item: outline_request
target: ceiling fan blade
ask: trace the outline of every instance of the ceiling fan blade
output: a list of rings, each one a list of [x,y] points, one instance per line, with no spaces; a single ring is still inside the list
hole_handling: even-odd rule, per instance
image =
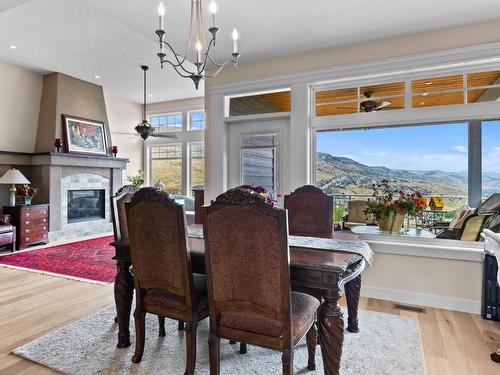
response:
[[[378,102],[376,109],[379,110],[389,106],[393,103],[389,101],[381,101],[383,102]]]
[[[177,137],[176,135],[164,134],[158,133],[154,133],[149,135],[152,137],[166,138],[173,139],[177,139]]]

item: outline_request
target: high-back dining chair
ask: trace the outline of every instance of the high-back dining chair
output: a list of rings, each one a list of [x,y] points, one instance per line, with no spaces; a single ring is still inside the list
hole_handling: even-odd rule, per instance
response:
[[[284,203],[284,208],[288,210],[289,230],[291,235],[295,235],[316,237],[331,238],[333,229],[333,197],[327,195],[320,189],[312,185],[306,185],[298,188],[290,194],[285,196]]]
[[[134,281],[136,292],[136,308],[134,313],[136,332],[136,347],[132,361],[137,364],[141,361],[144,349],[145,337],[145,314],[149,313],[186,322],[186,367],[185,374],[193,374],[196,360],[196,337],[198,321],[208,317],[208,306],[205,275],[192,274],[190,253],[188,248],[186,222],[183,205],[179,205],[165,193],[152,188],[143,188],[137,192],[126,206],[131,255],[134,272]]]
[[[315,314],[319,306],[318,300],[306,294],[291,292],[289,270],[290,258],[288,242],[287,214],[285,210],[274,208],[266,204],[261,196],[246,189],[234,188],[217,197],[210,206],[205,208],[204,238],[210,317],[210,329],[209,342],[211,375],[220,374],[220,337],[277,350],[282,352],[283,374],[293,374],[293,352],[295,347],[303,337],[307,335],[309,354],[308,368],[315,368],[314,357],[317,336],[314,324]]]
[[[129,242],[128,229],[126,215],[126,209],[125,205],[130,201],[132,197],[139,189],[131,185],[125,185],[118,190],[116,194],[111,197],[111,214],[113,226],[114,240],[112,244],[116,248],[117,252],[124,251],[128,251],[129,247]],[[165,329],[165,318],[158,315],[159,327],[159,336],[163,338],[166,334]],[[178,330],[184,330],[184,322],[179,321]],[[115,282],[115,293],[120,293],[120,291],[116,289],[119,285]],[[119,323],[119,320],[117,316],[114,321]],[[129,297],[131,302],[132,301],[133,296],[131,294]],[[127,312],[130,316],[130,311]],[[131,305],[131,303],[126,304]]]

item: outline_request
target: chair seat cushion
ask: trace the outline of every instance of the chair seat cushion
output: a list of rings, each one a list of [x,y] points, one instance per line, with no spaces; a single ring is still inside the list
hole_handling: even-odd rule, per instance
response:
[[[225,311],[221,313],[220,324],[225,327],[278,338],[282,336],[283,327],[282,326],[282,321],[262,316],[260,316],[253,312],[231,311]],[[317,310],[319,306],[319,301],[315,298],[307,294],[296,292],[291,292],[292,312],[293,337],[301,337],[314,319]]]
[[[145,306],[159,306],[164,308],[177,310],[180,311],[186,311],[186,305],[184,297],[170,292],[163,289],[154,288],[146,291],[143,301]],[[204,310],[208,308],[207,290],[206,281],[206,275],[193,274],[194,291],[195,293],[193,304],[198,311]]]
[[[9,224],[5,225],[0,225],[0,233],[8,233],[13,231],[13,226]]]

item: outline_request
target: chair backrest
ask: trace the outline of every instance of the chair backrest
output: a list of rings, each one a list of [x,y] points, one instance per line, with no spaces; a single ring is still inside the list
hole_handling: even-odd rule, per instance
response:
[[[125,185],[117,191],[115,195],[111,197],[111,213],[114,232],[114,238],[115,242],[119,242],[124,244],[128,244],[128,229],[127,225],[125,204],[131,200],[133,194],[138,190],[131,185]]]
[[[467,207],[463,207],[458,209],[456,213],[454,218],[450,221],[449,225],[449,229],[461,229],[468,218],[474,214],[476,210],[473,208]]]
[[[350,222],[365,223],[369,223],[374,221],[373,215],[367,215],[363,212],[366,206],[366,201],[362,200],[352,200],[348,202],[348,208],[347,206],[348,214],[348,221]]]
[[[237,313],[250,314],[258,319],[266,319],[277,324],[282,329],[284,343],[289,342],[291,334],[285,327],[290,327],[291,321],[289,258],[287,215],[285,210],[274,208],[267,204],[261,196],[247,189],[236,188],[219,195],[205,210],[204,236],[205,240],[205,253],[211,325],[220,326],[219,318],[225,314]]]
[[[126,205],[130,249],[134,273],[134,280],[137,289],[159,288],[185,298],[187,307],[191,307],[191,298],[193,294],[193,282],[190,255],[187,246],[187,232],[183,206],[170,199],[167,193],[159,191],[154,188],[141,188]]]
[[[306,185],[297,189],[290,194],[285,196],[284,203],[284,207],[288,212],[290,234],[297,235],[332,238],[333,227],[333,197],[327,195],[320,189],[311,185]]]
[[[476,215],[471,216],[465,221],[462,233],[460,240],[465,241],[478,241],[480,238],[480,234],[484,227],[487,221],[492,215],[480,215],[474,214]]]

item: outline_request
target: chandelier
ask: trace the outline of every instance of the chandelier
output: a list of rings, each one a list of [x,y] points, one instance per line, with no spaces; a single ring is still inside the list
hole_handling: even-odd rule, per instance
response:
[[[232,62],[236,66],[240,55],[238,51],[238,43],[239,33],[235,27],[232,32],[233,46],[233,51],[230,58],[222,63],[217,63],[210,54],[211,50],[216,44],[216,37],[219,30],[215,22],[215,17],[217,10],[217,4],[212,0],[209,6],[209,10],[212,20],[212,24],[208,31],[211,35],[210,42],[206,43],[203,23],[202,10],[202,0],[191,0],[191,15],[189,37],[186,49],[181,53],[177,53],[172,46],[166,39],[167,33],[164,29],[164,21],[166,10],[163,2],[160,2],[158,9],[159,19],[159,27],[155,34],[158,34],[160,50],[158,55],[162,69],[165,64],[170,64],[180,76],[192,79],[197,90],[200,82],[204,78],[216,76],[228,63]],[[206,73],[206,68],[213,68],[216,70],[211,74]],[[166,50],[170,51],[173,57],[170,59],[167,58]],[[196,61],[193,65],[190,60]]]

